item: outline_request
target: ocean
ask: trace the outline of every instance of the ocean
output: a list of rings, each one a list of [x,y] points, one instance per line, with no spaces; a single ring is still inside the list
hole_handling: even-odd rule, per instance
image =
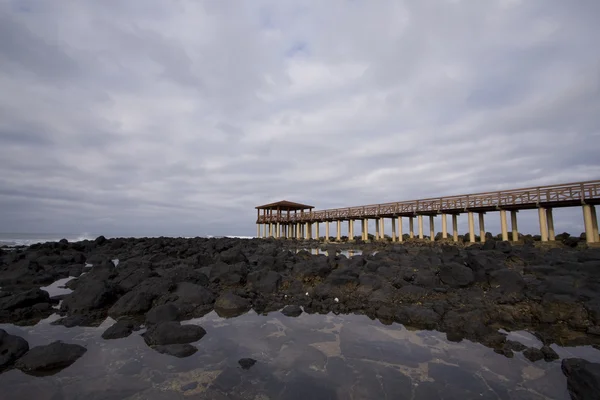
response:
[[[78,234],[50,233],[0,233],[0,247],[6,247],[29,246],[36,243],[55,242],[64,239],[68,240],[70,242],[74,242],[86,240],[93,240],[102,234],[82,233]],[[206,235],[207,238],[216,238],[223,237],[247,239],[252,239],[252,236],[240,236],[232,235],[220,236]],[[114,236],[105,235],[107,238],[118,237]],[[144,236],[147,237],[159,237],[157,236]],[[132,237],[130,236],[122,236],[125,237]]]

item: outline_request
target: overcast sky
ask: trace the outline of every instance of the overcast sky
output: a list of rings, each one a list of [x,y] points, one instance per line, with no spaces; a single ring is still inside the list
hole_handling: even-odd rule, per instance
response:
[[[0,0],[0,232],[86,232],[110,235],[255,235],[256,205],[283,199],[311,204],[318,209],[595,179],[600,178],[600,55],[598,49],[600,5],[599,0],[391,1],[384,0],[238,1],[88,0],[68,1]],[[580,233],[583,229],[581,209],[557,210],[556,230]],[[535,213],[522,213],[521,229],[536,232]],[[488,230],[497,231],[497,213],[488,214]],[[466,216],[461,216],[461,233],[466,229]]]

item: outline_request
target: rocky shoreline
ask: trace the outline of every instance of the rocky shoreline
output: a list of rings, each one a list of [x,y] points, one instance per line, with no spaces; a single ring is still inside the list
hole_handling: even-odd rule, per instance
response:
[[[99,237],[93,241],[44,243],[8,251],[0,249],[0,323],[32,325],[56,312],[62,317],[53,323],[66,326],[97,326],[109,316],[118,321],[102,335],[106,340],[124,337],[141,328],[146,344],[159,352],[185,358],[197,350],[192,344],[207,333],[199,326],[180,324],[184,320],[203,316],[213,310],[222,317],[234,317],[252,309],[259,314],[282,310],[285,315],[296,316],[302,313],[353,313],[364,314],[385,324],[396,322],[408,327],[442,331],[451,342],[466,339],[480,343],[507,357],[520,350],[532,363],[541,360],[552,361],[559,358],[549,345],[554,343],[564,346],[587,345],[600,347],[600,248],[589,248],[578,241],[544,247],[530,239],[518,245],[489,238],[484,244],[459,244],[413,240],[402,243],[365,243],[325,244],[317,242],[261,239],[205,238],[184,239],[172,238],[109,239]],[[529,330],[541,340],[543,348],[531,348],[510,340],[498,330]],[[5,333],[0,343],[11,343],[15,350],[0,368],[20,367],[19,360],[36,358],[23,351],[23,343]],[[65,284],[74,291],[70,294],[52,297],[39,288],[70,276],[75,278]],[[570,361],[563,371],[597,367]],[[340,252],[345,249],[359,250],[363,253],[348,258]],[[85,352],[74,348],[70,353],[79,356]],[[319,249],[319,256],[306,250]]]

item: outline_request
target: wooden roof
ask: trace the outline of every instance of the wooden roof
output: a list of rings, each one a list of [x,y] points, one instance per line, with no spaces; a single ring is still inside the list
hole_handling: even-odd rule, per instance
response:
[[[291,211],[292,210],[298,210],[311,209],[315,208],[314,206],[297,203],[285,200],[267,204],[255,207],[257,209],[270,209],[277,210],[275,209]]]

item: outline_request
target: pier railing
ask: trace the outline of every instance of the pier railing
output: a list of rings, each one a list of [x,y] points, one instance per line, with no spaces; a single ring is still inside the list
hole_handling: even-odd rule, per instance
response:
[[[600,180],[590,181],[553,185],[452,196],[377,204],[353,207],[319,210],[287,215],[281,217],[264,215],[258,217],[257,223],[276,223],[315,222],[371,218],[400,216],[433,215],[441,213],[456,214],[468,211],[483,212],[487,211],[536,208],[541,206],[550,207],[566,207],[584,204],[600,204]]]

